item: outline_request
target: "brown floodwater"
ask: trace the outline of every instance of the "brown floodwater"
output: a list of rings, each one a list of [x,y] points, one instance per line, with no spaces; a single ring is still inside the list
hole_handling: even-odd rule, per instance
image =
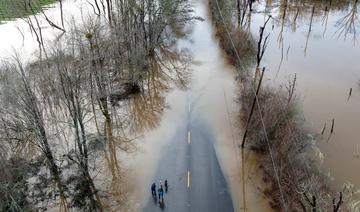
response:
[[[295,1],[279,0],[275,1],[261,1],[255,7],[250,22],[250,29],[257,40],[260,28],[270,13],[273,17],[266,28],[266,34],[270,33],[269,42],[262,63],[266,68],[266,82],[277,86],[284,85],[296,75],[296,94],[299,99],[307,124],[320,136],[325,124],[325,130],[322,136],[316,137],[317,144],[324,156],[322,167],[325,173],[330,174],[333,186],[339,190],[345,182],[351,182],[360,188],[360,141],[358,133],[360,132],[360,45],[357,34],[360,29],[359,2],[355,0],[341,1]],[[334,118],[334,131],[330,137],[331,126]]]
[[[193,115],[205,117],[214,132],[216,142],[214,144],[218,158],[232,194],[233,203],[236,211],[271,211],[262,191],[263,186],[257,162],[258,158],[253,152],[241,151],[238,147],[240,138],[239,131],[240,126],[236,119],[239,111],[239,105],[236,101],[239,92],[235,82],[235,68],[227,63],[215,37],[208,12],[207,0],[193,0],[194,7],[197,15],[204,18],[204,22],[197,22],[192,26],[188,26],[192,31],[188,38],[181,40],[178,44],[177,49],[189,51],[193,60],[188,70],[191,74],[188,89],[175,88],[169,92],[169,85],[162,81],[164,77],[158,75],[149,80],[147,94],[137,96],[127,102],[124,113],[128,113],[132,122],[132,133],[130,137],[136,139],[134,149],[130,154],[115,151],[109,152],[109,162],[102,158],[103,162],[102,168],[109,167],[108,172],[104,171],[103,181],[112,180],[113,184],[111,184],[114,194],[120,197],[116,200],[122,202],[121,195],[128,194],[131,198],[121,210],[126,211],[134,211],[141,210],[142,202],[148,194],[148,188],[159,162],[161,147],[169,142],[177,129],[182,127],[186,120],[189,104]],[[0,44],[1,59],[5,59],[16,50],[20,51],[25,60],[33,59],[32,53],[37,49],[36,40],[27,29],[27,25],[22,20],[18,19],[0,26],[0,31],[4,32]],[[64,9],[66,25],[73,19],[81,24],[81,17],[86,16],[90,9],[86,1],[81,0],[73,4],[69,1],[64,1]],[[44,26],[43,30],[45,41],[49,43],[60,34],[57,31],[46,26],[45,22],[41,21],[40,25]],[[60,14],[56,4],[54,8],[45,11],[52,20],[57,20]],[[111,161],[111,157],[118,158],[121,164]],[[111,179],[116,175],[122,175],[119,179]],[[121,174],[117,173],[119,165],[122,169]],[[136,129],[142,132],[135,134]],[[117,185],[124,182],[121,186]]]
[[[147,130],[138,142],[138,152],[131,155],[131,164],[129,164],[129,176],[134,183],[132,188],[135,192],[133,195],[134,199],[146,199],[148,191],[148,186],[151,182],[154,171],[158,165],[162,146],[167,144],[175,133],[177,128],[181,128],[187,121],[187,113],[190,108],[192,117],[203,116],[214,132],[216,142],[214,144],[216,153],[229,186],[236,211],[242,211],[246,209],[250,211],[271,211],[267,201],[263,194],[261,176],[257,163],[258,156],[251,152],[242,152],[239,147],[240,135],[237,118],[239,110],[239,104],[235,101],[239,91],[235,81],[235,68],[227,63],[215,37],[208,11],[206,0],[194,0],[193,5],[197,15],[203,17],[204,21],[195,23],[189,27],[190,35],[185,39],[180,40],[177,45],[178,50],[185,50],[191,53],[192,61],[190,66],[191,74],[188,89],[173,89],[165,98],[165,109],[157,127]],[[139,211],[143,203],[134,201]]]
[[[315,139],[324,157],[322,169],[331,175],[333,186],[338,188],[348,181],[360,187],[360,140],[357,134],[360,130],[360,45],[357,34],[360,29],[359,2],[355,0],[340,0],[326,1],[304,0],[297,1],[283,0],[261,1],[254,5],[254,11],[249,18],[250,29],[256,39],[259,29],[269,13],[273,16],[265,31],[270,34],[269,41],[262,63],[267,69],[265,77],[267,83],[277,86],[284,84],[296,74],[297,80],[296,94],[300,101],[305,118],[314,132],[320,135],[325,123],[326,127],[322,139]],[[160,157],[159,152],[185,120],[189,103],[195,115],[204,116],[214,131],[216,152],[229,185],[236,211],[241,211],[245,208],[249,211],[270,211],[262,192],[261,174],[257,166],[257,156],[250,152],[242,152],[237,147],[240,135],[236,114],[239,110],[236,97],[239,92],[234,82],[234,68],[226,63],[213,30],[207,11],[207,0],[194,0],[194,6],[197,14],[206,20],[195,23],[189,37],[179,42],[178,48],[184,48],[190,51],[194,60],[190,68],[192,73],[188,90],[174,89],[165,96],[158,96],[158,91],[153,89],[154,94],[150,100],[140,96],[131,101],[129,110],[136,114],[133,118],[137,125],[136,128],[147,129],[141,138],[137,139],[137,151],[133,154],[119,156],[127,173],[128,180],[125,186],[135,199],[129,204],[141,209],[141,202],[135,201],[144,198]],[[35,39],[27,29],[26,24],[20,20],[0,25],[0,31],[4,32],[0,41],[2,59],[12,54],[13,49],[20,50],[27,58],[37,46]],[[78,1],[76,6],[66,1],[64,5],[66,14],[81,15],[87,5],[85,1]],[[46,28],[46,39],[50,40],[57,35],[52,28]],[[59,10],[52,8],[46,12],[53,18],[58,17]],[[330,137],[331,119],[335,119],[334,132]],[[352,90],[350,98],[348,93]]]

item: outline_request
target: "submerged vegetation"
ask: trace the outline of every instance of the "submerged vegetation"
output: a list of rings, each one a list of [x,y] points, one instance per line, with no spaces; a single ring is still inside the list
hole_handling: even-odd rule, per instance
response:
[[[250,66],[254,60],[255,56],[255,42],[252,37],[249,31],[241,27],[241,20],[236,25],[234,22],[233,17],[237,15],[233,8],[234,4],[221,1],[210,0],[209,3],[210,11],[213,23],[215,27],[215,36],[219,39],[219,43],[221,47],[225,52],[227,58],[231,64],[242,70],[241,73],[244,73],[246,69]],[[243,58],[240,64],[239,58]],[[231,35],[232,40],[228,39]],[[221,13],[218,12],[220,8]]]
[[[187,51],[177,51],[176,41],[189,33],[186,25],[201,18],[194,16],[192,6],[187,0],[87,0],[91,13],[90,17],[82,16],[82,21],[66,20],[70,24],[65,25],[62,9],[62,0],[59,0],[61,13],[60,21],[50,20],[41,7],[54,1],[48,0],[20,0],[10,1],[0,0],[0,21],[21,17],[26,23],[39,45],[30,61],[24,61],[18,51],[12,58],[1,62],[0,70],[0,170],[0,211],[34,211],[52,209],[59,211],[133,211],[127,192],[125,163],[122,159],[125,154],[135,152],[137,147],[133,137],[128,136],[156,127],[165,106],[165,94],[174,86],[186,89],[189,76],[188,66],[192,56]],[[360,202],[353,199],[357,192],[354,186],[346,185],[339,192],[329,185],[330,177],[319,168],[319,161],[323,156],[315,144],[323,137],[314,133],[306,124],[296,92],[296,74],[281,89],[262,84],[263,76],[260,72],[261,62],[269,41],[265,29],[271,25],[290,26],[296,31],[296,22],[303,19],[309,22],[308,39],[310,35],[313,19],[321,17],[326,23],[329,10],[345,10],[349,13],[338,21],[338,35],[356,35],[357,13],[358,0],[331,0],[327,2],[311,0],[298,1],[284,0],[263,2],[265,13],[272,8],[279,8],[277,15],[268,15],[259,31],[259,36],[251,36],[250,27],[255,0],[209,0],[209,9],[219,43],[229,62],[237,68],[241,92],[237,99],[242,108],[238,118],[244,129],[244,146],[261,155],[259,166],[263,174],[263,179],[267,187],[262,191],[270,200],[270,206],[278,211],[358,211]],[[59,30],[58,39],[48,42],[44,38],[43,23]],[[282,29],[278,41],[282,45]],[[334,118],[330,133],[334,131]],[[353,92],[351,87],[348,100]],[[8,10],[7,7],[19,9]],[[39,19],[46,20],[40,24]]]
[[[245,133],[243,142],[247,141],[246,146],[254,151],[261,153],[260,167],[263,172],[263,180],[268,186],[263,191],[265,195],[269,197],[271,207],[279,211],[359,211],[359,202],[353,197],[357,194],[355,186],[346,185],[339,192],[330,187],[330,177],[324,174],[318,165],[322,155],[316,145],[316,140],[320,140],[321,136],[315,134],[308,128],[300,108],[299,99],[295,96],[296,80],[296,75],[285,85],[278,89],[273,87],[261,85],[263,77],[260,73],[259,68],[262,56],[267,46],[267,35],[263,35],[267,22],[271,19],[276,23],[288,25],[307,14],[303,12],[305,6],[312,10],[311,20],[315,12],[319,14],[319,7],[315,10],[316,1],[265,1],[266,10],[271,7],[280,8],[278,17],[268,16],[260,30],[258,41],[258,48],[248,45],[254,49],[244,51],[243,45],[248,43],[252,38],[249,30],[253,8],[253,1],[237,1],[209,0],[209,7],[220,44],[227,56],[230,63],[236,66],[240,77],[246,76],[240,83],[241,91],[238,101],[241,106],[239,119]],[[330,1],[329,7],[322,8],[325,13],[331,9],[346,9],[357,6],[357,1]],[[255,66],[255,72],[249,72],[249,61]],[[345,25],[344,33],[348,33],[352,30]],[[248,58],[246,52],[254,52],[250,55],[254,59]],[[257,51],[257,64],[255,64],[255,53]],[[291,18],[288,13],[294,14]],[[279,38],[281,43],[281,33]],[[311,31],[311,22],[309,31]],[[238,36],[240,34],[247,36]]]
[[[135,145],[127,135],[128,130],[142,130],[155,126],[164,106],[164,93],[174,85],[186,88],[188,75],[186,71],[187,64],[190,58],[186,52],[178,52],[173,47],[177,37],[187,36],[184,25],[196,19],[187,0],[135,1],[100,1],[104,7],[99,7],[99,1],[95,0],[87,2],[92,6],[94,14],[90,18],[83,17],[82,24],[72,22],[60,39],[50,43],[45,43],[39,22],[28,17],[28,23],[39,44],[38,55],[29,62],[25,61],[17,53],[11,60],[3,61],[0,71],[0,126],[0,156],[3,162],[1,169],[6,171],[0,174],[0,196],[1,210],[10,211],[37,210],[51,208],[66,212],[72,208],[87,211],[126,210],[129,205],[126,195],[126,188],[123,183],[126,173],[122,168],[119,153],[135,151]],[[145,124],[139,125],[139,119],[150,120]],[[54,27],[53,22],[47,19],[47,23]]]
[[[43,7],[45,7],[48,5],[56,2],[56,0],[5,0],[1,0],[0,3],[0,25],[2,21],[10,20],[15,18],[19,18],[37,13],[41,11]]]

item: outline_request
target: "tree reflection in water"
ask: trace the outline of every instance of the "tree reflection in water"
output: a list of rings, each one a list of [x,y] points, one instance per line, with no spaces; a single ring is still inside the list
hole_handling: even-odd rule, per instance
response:
[[[181,89],[186,89],[189,81],[189,66],[192,60],[191,56],[188,51],[184,50],[179,51],[168,48],[162,48],[148,59],[146,68],[147,70],[143,76],[140,86],[140,92],[132,94],[129,97],[117,102],[113,102],[111,106],[111,118],[104,121],[104,134],[107,140],[107,147],[105,151],[105,160],[112,177],[111,189],[112,193],[119,205],[124,205],[125,201],[124,192],[128,192],[123,187],[123,182],[125,175],[124,170],[120,168],[118,156],[119,150],[127,152],[132,152],[137,150],[132,138],[128,138],[128,134],[135,135],[140,135],[146,130],[150,130],[157,127],[161,119],[162,114],[166,107],[166,95],[172,88],[177,87]]]
[[[177,53],[166,50],[162,50],[162,56],[157,55],[149,59],[148,68],[149,70],[144,78],[142,85],[142,92],[135,95],[126,102],[126,106],[130,119],[131,130],[138,132],[142,132],[148,129],[152,129],[156,127],[160,120],[162,113],[166,107],[166,103],[165,99],[167,92],[169,92],[172,87],[176,86],[180,88],[186,88],[188,84],[189,72],[188,65],[191,59],[186,52]]]
[[[274,23],[280,25],[282,30],[280,30],[278,42],[282,41],[282,37],[283,27],[286,26],[290,27],[294,33],[301,26],[297,24],[298,19],[309,23],[309,31],[311,31],[312,19],[322,17],[322,24],[324,28],[324,34],[326,33],[327,29],[329,14],[332,13],[339,13],[344,15],[337,22],[335,27],[337,28],[336,35],[337,33],[339,38],[343,36],[345,40],[348,34],[352,34],[352,39],[356,41],[357,30],[360,26],[360,22],[358,14],[359,0],[350,0],[340,1],[341,0],[324,1],[304,0],[300,1],[278,0],[276,1],[268,0],[267,1],[260,3],[265,5],[265,13],[270,13],[274,19]]]

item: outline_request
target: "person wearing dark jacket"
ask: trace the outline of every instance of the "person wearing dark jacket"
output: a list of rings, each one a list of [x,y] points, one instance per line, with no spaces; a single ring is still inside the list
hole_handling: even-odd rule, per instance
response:
[[[162,203],[165,201],[164,200],[164,191],[162,187],[161,186],[158,190],[159,199],[159,203],[163,202]]]
[[[151,186],[151,190],[152,196],[156,197],[156,185],[154,182]]]
[[[164,183],[165,188],[165,192],[169,191],[168,190],[168,183],[167,178]]]

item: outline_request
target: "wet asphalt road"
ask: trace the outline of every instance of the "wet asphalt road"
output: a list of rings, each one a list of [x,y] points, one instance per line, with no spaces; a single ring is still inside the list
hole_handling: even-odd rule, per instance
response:
[[[160,179],[164,183],[165,179],[168,179],[169,188],[168,192],[164,194],[164,204],[160,205],[157,200],[151,196],[151,185],[148,185],[149,189],[149,197],[144,204],[143,212],[167,211],[174,212],[184,212],[188,211],[195,212],[230,212],[234,211],[231,196],[217,158],[214,146],[214,137],[211,129],[202,118],[191,120],[189,111],[188,121],[181,127],[176,132],[166,146],[161,150],[162,154],[161,159],[158,164],[158,168],[153,180],[158,187]]]

